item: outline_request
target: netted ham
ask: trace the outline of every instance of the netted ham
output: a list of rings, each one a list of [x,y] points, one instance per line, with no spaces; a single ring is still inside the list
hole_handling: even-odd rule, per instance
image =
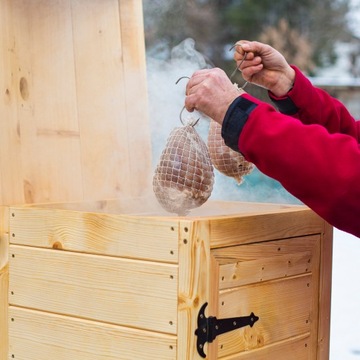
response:
[[[153,178],[153,189],[156,197],[163,208],[169,212],[181,215],[185,215],[192,209],[199,207],[207,201],[211,194],[214,182],[214,173],[208,150],[206,145],[192,125],[187,125],[182,127],[176,128],[170,133],[166,146],[162,153]]]
[[[254,168],[253,164],[245,160],[242,154],[235,151],[228,147],[225,143],[221,135],[221,125],[211,119],[208,138],[208,147],[211,160],[215,168],[220,172],[228,177],[232,177],[236,180],[239,185],[243,182],[243,176],[251,173]]]

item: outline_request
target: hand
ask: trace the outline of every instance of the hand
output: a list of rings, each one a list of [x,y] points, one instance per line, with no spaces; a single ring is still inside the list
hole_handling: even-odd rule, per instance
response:
[[[187,110],[191,112],[197,110],[203,113],[220,124],[222,124],[224,118],[227,110],[233,101],[241,94],[245,93],[242,89],[238,89],[230,80],[227,76],[224,71],[218,68],[207,69],[196,71],[190,79],[186,88],[186,93],[185,106]]]
[[[244,40],[236,42],[234,57],[240,70],[241,70],[243,78],[247,81],[268,89],[275,95],[280,97],[286,95],[288,91],[292,88],[295,78],[295,71],[290,66],[282,54],[270,46],[259,42],[251,42]],[[246,53],[246,59],[242,61]]]

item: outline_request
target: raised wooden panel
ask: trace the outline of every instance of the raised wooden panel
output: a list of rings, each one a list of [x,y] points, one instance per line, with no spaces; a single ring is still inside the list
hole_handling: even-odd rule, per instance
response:
[[[299,353],[299,358],[315,359],[317,355],[318,343],[317,333],[319,328],[319,309],[318,305],[320,280],[320,251],[323,237],[319,234],[302,237],[213,249],[211,253],[217,261],[219,289],[218,311],[215,315],[219,318],[230,318],[240,316],[248,316],[252,311],[260,318],[252,328],[247,327],[221,335],[216,339],[218,356],[233,359],[248,359],[250,355],[260,359],[277,352],[279,348],[292,349],[287,355],[283,354],[283,358],[290,357],[293,352]],[[308,338],[305,342],[297,340],[304,337]]]
[[[216,258],[220,265],[219,278],[220,289],[223,289],[282,278],[307,273],[311,273],[313,270],[318,271],[319,260],[317,248],[320,243],[320,235],[301,238],[295,240],[281,240],[226,248],[214,250],[211,254]]]
[[[242,316],[247,316],[252,312],[259,317],[258,321],[252,328],[247,327],[224,334],[220,336],[218,341],[219,351],[219,357],[229,355],[263,347],[294,337],[311,332],[311,320],[317,321],[317,317],[313,318],[314,314],[312,305],[313,293],[312,285],[313,281],[311,275],[303,275],[301,276],[246,286],[220,292],[219,305],[219,318],[224,318]]]
[[[71,359],[78,360],[131,360],[135,359],[144,360],[152,359],[167,360],[172,360],[176,358],[176,337],[168,335],[128,328],[63,316],[14,307],[9,308],[10,324],[10,359],[29,360],[67,360]]]
[[[173,265],[101,256],[88,255],[55,250],[50,250],[10,245],[10,269],[9,304],[51,312],[102,321],[127,326],[175,334],[177,326],[177,266]]]

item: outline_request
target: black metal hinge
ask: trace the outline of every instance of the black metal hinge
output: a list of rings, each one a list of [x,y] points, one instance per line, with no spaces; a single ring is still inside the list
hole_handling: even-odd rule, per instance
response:
[[[195,335],[197,336],[197,348],[198,352],[201,357],[206,358],[206,355],[204,351],[204,346],[206,342],[211,343],[219,335],[243,327],[248,326],[252,327],[259,319],[253,312],[248,316],[232,318],[221,319],[211,316],[206,318],[205,314],[205,310],[208,304],[209,303],[205,303],[201,308],[198,315],[198,327],[195,331]]]

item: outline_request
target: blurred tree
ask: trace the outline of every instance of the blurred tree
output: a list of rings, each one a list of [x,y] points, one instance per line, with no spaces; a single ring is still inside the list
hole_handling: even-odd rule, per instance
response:
[[[319,0],[315,2],[310,0],[204,0],[143,0],[145,15],[146,43],[149,48],[160,42],[164,42],[171,48],[188,37],[192,37],[196,42],[197,49],[210,59],[212,63],[227,70],[234,66],[226,50],[239,39],[257,40],[269,43],[285,55],[288,61],[297,65],[313,76],[315,68],[333,64],[336,60],[335,43],[339,41],[350,41],[351,33],[347,25],[346,15],[349,11],[350,0]],[[152,13],[158,19],[150,21]]]
[[[167,46],[171,48],[177,45],[185,39],[189,37],[195,39],[198,50],[211,60],[215,48],[222,42],[219,32],[221,28],[221,17],[218,13],[219,6],[216,1],[206,0],[202,1],[198,0],[143,0],[144,7],[145,35],[146,44],[148,49],[155,46],[157,48]]]
[[[339,41],[350,41],[351,33],[347,25],[346,15],[349,11],[350,0],[322,0],[314,2],[310,0],[297,1],[293,0],[284,0],[280,1],[262,0],[255,1],[249,0],[235,0],[225,9],[223,21],[228,24],[227,34],[222,36],[229,36],[235,40],[241,33],[241,38],[264,40],[281,52],[286,54],[288,61],[300,66],[311,74],[315,68],[335,63],[336,55],[334,51],[334,44]],[[302,51],[307,52],[308,59],[307,65],[304,57],[298,56]],[[298,59],[302,62],[297,63]]]
[[[263,29],[263,31],[259,37],[259,41],[270,44],[282,53],[288,61],[295,64],[304,71],[311,72],[315,69],[315,66],[313,58],[313,53],[314,53],[312,45],[305,36],[302,35],[296,28],[292,28],[288,22],[283,17],[279,22],[277,26],[269,26]]]

